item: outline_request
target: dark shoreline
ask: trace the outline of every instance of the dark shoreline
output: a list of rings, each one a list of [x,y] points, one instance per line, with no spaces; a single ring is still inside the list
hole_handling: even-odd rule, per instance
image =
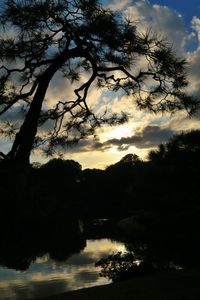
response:
[[[40,298],[36,298],[31,300],[101,300],[99,299],[108,300],[148,300],[200,300],[200,287],[199,282],[200,274],[200,270],[192,269],[191,270],[177,271],[165,271],[156,273],[150,275],[142,276],[118,283],[101,286],[92,287],[69,292],[63,294]]]

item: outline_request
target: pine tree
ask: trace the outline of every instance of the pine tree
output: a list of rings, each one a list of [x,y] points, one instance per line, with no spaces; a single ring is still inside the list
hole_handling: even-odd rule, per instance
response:
[[[9,120],[1,130],[2,134],[15,134],[13,145],[8,154],[1,154],[4,159],[29,165],[30,153],[34,146],[45,144],[46,152],[50,154],[59,145],[64,145],[94,133],[95,129],[103,124],[115,125],[127,121],[127,114],[97,114],[89,105],[87,99],[90,88],[95,85],[99,88],[107,88],[115,92],[122,90],[126,95],[131,95],[139,108],[154,112],[175,111],[185,109],[191,114],[195,107],[195,101],[190,97],[184,94],[183,90],[187,85],[185,70],[185,60],[176,57],[170,45],[149,32],[145,34],[140,34],[132,22],[104,7],[95,0],[5,0],[0,17],[1,30],[0,35],[0,58],[1,62],[0,71],[0,115],[4,115],[9,111],[20,105],[24,108],[24,119],[20,128],[16,129]],[[67,95],[65,100],[58,99],[54,107],[43,105],[49,85],[57,72],[62,72],[63,80],[75,82],[74,97]],[[53,125],[51,132],[45,137],[40,137],[38,128],[43,126],[49,119]],[[85,71],[87,79],[83,82],[81,76]],[[140,61],[144,62],[140,68]]]

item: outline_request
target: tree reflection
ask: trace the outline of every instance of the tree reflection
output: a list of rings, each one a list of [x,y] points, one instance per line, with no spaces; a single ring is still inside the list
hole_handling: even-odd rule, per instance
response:
[[[78,220],[73,220],[63,221],[58,224],[42,224],[35,224],[31,223],[21,224],[13,228],[14,223],[9,225],[5,231],[1,231],[0,263],[3,266],[17,270],[24,271],[28,269],[31,263],[35,261],[37,257],[41,257],[48,253],[51,258],[57,261],[63,261],[68,259],[73,254],[78,253],[86,247],[86,240],[80,229]]]
[[[97,267],[101,267],[100,276],[105,277],[112,280],[114,282],[125,280],[131,277],[146,273],[151,272],[155,269],[153,265],[147,261],[141,260],[143,259],[138,259],[137,255],[134,254],[134,252],[130,252],[124,253],[118,252],[116,253],[108,256],[108,257],[100,259],[95,265]]]

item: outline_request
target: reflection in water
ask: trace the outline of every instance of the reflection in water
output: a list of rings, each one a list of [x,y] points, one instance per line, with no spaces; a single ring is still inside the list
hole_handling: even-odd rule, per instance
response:
[[[41,222],[20,223],[16,225],[12,223],[4,231],[4,228],[0,226],[0,235],[1,239],[0,250],[0,265],[13,269],[21,271],[25,271],[30,267],[31,262],[35,261],[37,257],[41,257],[48,253],[52,259],[60,261],[65,260],[73,254],[78,253],[86,247],[86,240],[80,229],[78,220],[71,219],[58,222],[40,223]]]
[[[125,246],[121,243],[112,241],[108,239],[103,239],[99,240],[88,240],[86,246],[81,253],[72,255],[66,261],[56,260],[52,259],[52,255],[47,254],[36,258],[35,262],[31,263],[29,269],[23,272],[19,271],[16,271],[2,267],[0,269],[0,300],[11,299],[25,299],[55,294],[90,286],[105,284],[110,282],[106,279],[99,276],[98,269],[96,269],[94,265],[97,260],[110,254],[117,251],[125,251]]]

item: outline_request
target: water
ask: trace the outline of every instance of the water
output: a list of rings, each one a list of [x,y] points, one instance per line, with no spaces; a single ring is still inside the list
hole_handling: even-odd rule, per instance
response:
[[[31,263],[29,268],[25,271],[17,271],[3,267],[0,268],[0,300],[11,300],[28,299],[62,293],[72,290],[110,283],[108,280],[99,276],[99,270],[94,265],[99,259],[117,251],[125,252],[125,246],[121,243],[112,241],[108,239],[101,239],[97,240],[87,240],[85,248],[78,254],[74,254],[64,261],[60,261],[52,259],[52,255],[46,254],[40,257],[37,257],[35,261]]]

